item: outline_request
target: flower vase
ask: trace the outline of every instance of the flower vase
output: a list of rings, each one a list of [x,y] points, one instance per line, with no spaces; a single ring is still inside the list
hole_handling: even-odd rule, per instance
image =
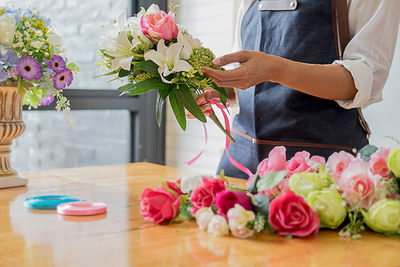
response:
[[[25,129],[25,124],[22,119],[22,115],[23,95],[19,95],[17,87],[0,86],[0,188],[23,186],[27,184],[27,180],[19,175],[15,170],[11,168],[9,157],[11,153],[11,149],[12,141],[23,133]]]

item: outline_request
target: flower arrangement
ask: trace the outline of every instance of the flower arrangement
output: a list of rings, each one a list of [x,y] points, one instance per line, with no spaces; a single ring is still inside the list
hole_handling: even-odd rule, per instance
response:
[[[178,217],[196,221],[200,229],[216,236],[232,235],[239,238],[248,238],[260,232],[275,232],[279,235],[301,237],[317,234],[321,228],[336,229],[342,226],[338,235],[355,238],[361,238],[361,232],[365,229],[365,225],[375,232],[386,234],[400,234],[400,199],[399,195],[400,175],[400,147],[394,149],[380,148],[369,145],[362,149],[356,157],[344,151],[332,154],[325,163],[324,157],[312,156],[306,151],[296,153],[291,159],[287,160],[285,147],[275,147],[258,166],[256,173],[249,177],[246,190],[234,187],[221,172],[219,178],[195,176],[182,178],[175,182],[165,182],[155,190],[147,188],[141,195],[141,212],[144,218],[159,224],[169,223]]]
[[[35,108],[39,106],[48,105],[56,99],[57,103],[56,109],[66,112],[70,111],[69,102],[62,94],[63,89],[70,85],[73,79],[73,73],[77,73],[79,70],[78,66],[73,63],[68,63],[66,58],[63,58],[60,54],[64,51],[61,47],[61,37],[51,30],[50,20],[40,15],[39,10],[32,8],[25,10],[0,7],[0,85],[9,86],[17,86],[20,94],[24,94],[24,105]]]
[[[218,86],[203,74],[201,67],[217,68],[212,62],[215,56],[210,50],[202,46],[201,41],[193,37],[182,26],[175,24],[175,13],[172,11],[168,13],[160,10],[158,6],[153,4],[146,10],[142,8],[141,12],[134,16],[127,19],[124,13],[114,23],[106,27],[100,51],[101,59],[97,64],[106,68],[109,72],[101,76],[113,75],[117,79],[127,79],[128,83],[118,88],[119,93],[133,96],[142,94],[157,89],[156,118],[159,126],[162,118],[162,109],[167,97],[181,129],[186,130],[186,123],[185,108],[199,120],[205,123],[206,118],[195,99],[204,100],[204,104],[211,105],[212,102],[206,100],[203,93],[207,87],[212,87],[220,93],[220,100],[224,106],[219,108],[226,109],[227,101],[227,90]],[[213,112],[210,117],[223,132],[234,142],[233,139],[220,123]]]

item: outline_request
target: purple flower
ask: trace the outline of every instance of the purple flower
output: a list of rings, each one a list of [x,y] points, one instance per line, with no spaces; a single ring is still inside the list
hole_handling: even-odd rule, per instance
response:
[[[72,71],[67,68],[55,74],[53,80],[54,88],[58,90],[61,90],[70,85],[73,79],[73,76]]]
[[[6,72],[4,72],[0,71],[0,82],[2,82],[8,79],[9,77],[8,73]]]
[[[49,68],[55,72],[57,73],[65,69],[66,65],[66,63],[62,57],[58,55],[54,55],[50,61],[48,63]]]
[[[31,57],[29,56],[23,56],[19,61],[17,67],[18,74],[24,79],[28,81],[36,80],[40,80],[43,74],[43,69],[39,62],[38,62]]]
[[[42,102],[41,101],[40,106],[46,106],[50,104],[54,101],[55,96],[54,95],[50,95],[48,98],[44,97],[41,98]]]

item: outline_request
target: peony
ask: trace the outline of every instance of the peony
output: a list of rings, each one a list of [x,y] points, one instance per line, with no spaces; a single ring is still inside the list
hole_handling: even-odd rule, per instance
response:
[[[176,217],[178,213],[179,209],[180,202],[180,198],[167,191],[163,188],[159,188],[155,190],[150,189],[146,188],[141,196],[141,202],[140,206],[141,212],[144,218],[152,221],[158,224],[168,222]]]
[[[233,236],[240,238],[248,238],[254,235],[254,231],[248,228],[247,224],[255,219],[255,215],[253,211],[249,210],[246,209],[239,204],[235,204],[235,206],[228,211],[227,215],[229,223],[229,228],[231,231]]]
[[[207,230],[208,226],[211,221],[211,220],[214,215],[214,214],[211,208],[210,207],[206,208],[206,207],[198,210],[195,215],[196,222],[198,225],[200,230]]]
[[[369,163],[370,167],[369,168],[370,172],[374,175],[378,175],[382,177],[388,177],[388,174],[390,171],[386,161],[387,161],[388,155],[389,157],[390,148],[379,148],[377,151],[372,154],[371,154]]]
[[[190,201],[193,206],[191,212],[194,215],[200,208],[207,207],[211,207],[215,202],[215,198],[218,193],[226,189],[225,183],[223,180],[203,177],[203,184],[195,189],[191,194]]]
[[[227,212],[237,204],[241,205],[241,206],[247,210],[251,210],[252,209],[252,205],[250,200],[246,193],[241,191],[235,191],[223,190],[216,195],[215,203],[217,208],[218,214],[226,218],[227,214]]]
[[[347,169],[343,172],[340,180],[339,185],[344,194],[344,197],[347,203],[351,205],[355,205],[363,207],[367,209],[378,200],[381,198],[379,193],[376,189],[376,187],[380,186],[379,176],[372,176],[369,172],[369,163],[358,158],[351,161]]]
[[[0,44],[10,45],[13,41],[16,28],[16,21],[14,17],[10,14],[2,14],[4,15],[0,15]]]
[[[221,236],[228,235],[229,233],[229,229],[228,224],[225,218],[219,215],[214,215],[211,220],[208,226],[207,232],[215,236]]]
[[[351,154],[347,152],[343,151],[339,151],[341,152],[336,152],[331,155],[328,159],[326,165],[326,166],[330,171],[333,177],[338,184],[339,180],[343,171],[347,168],[350,163],[355,157]]]
[[[373,205],[370,208],[364,215],[364,221],[369,228],[376,232],[382,233],[386,233],[391,234],[400,233],[400,200],[382,199],[377,202]]]
[[[279,235],[289,235],[302,237],[318,233],[320,222],[318,216],[304,200],[301,196],[296,195],[293,191],[289,191],[272,200],[270,207],[269,222],[273,228],[277,230]]]
[[[400,178],[400,147],[398,147],[396,148],[391,150],[387,160],[387,165],[388,163],[389,168],[395,175],[396,176]]]
[[[318,190],[329,187],[331,183],[331,176],[324,171],[320,171],[322,172],[314,173],[308,172],[296,173],[291,176],[289,180],[289,188],[297,194],[306,197],[309,193],[313,191]]]
[[[293,174],[308,171],[312,171],[315,169],[311,166],[310,166],[312,162],[324,165],[326,160],[322,157],[318,156],[314,156],[310,158],[310,153],[305,151],[301,151],[303,152],[298,152],[287,162],[287,166],[288,176],[289,177]]]
[[[306,201],[310,206],[317,214],[319,218],[322,225],[329,228],[334,229],[340,226],[346,217],[347,213],[346,204],[344,200],[337,190],[325,188],[320,191],[314,191],[308,194]]]
[[[202,185],[202,176],[184,176],[181,180],[181,188],[182,192],[186,194],[192,191],[197,187],[201,185]]]
[[[143,34],[147,35],[154,41],[159,39],[170,40],[177,38],[178,34],[178,27],[175,22],[175,17],[173,12],[165,13],[164,11],[160,10],[158,6],[153,4],[141,18],[140,22],[142,29]]]

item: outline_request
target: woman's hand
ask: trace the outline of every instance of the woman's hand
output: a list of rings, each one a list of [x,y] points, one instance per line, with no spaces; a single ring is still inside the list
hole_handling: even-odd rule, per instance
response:
[[[238,52],[222,56],[213,60],[214,65],[219,66],[224,66],[236,62],[240,63],[240,67],[233,70],[223,71],[204,67],[202,70],[206,76],[210,77],[219,87],[228,87],[242,89],[246,89],[250,87],[269,80],[271,76],[271,70],[274,65],[275,57],[259,51],[242,50]]]

